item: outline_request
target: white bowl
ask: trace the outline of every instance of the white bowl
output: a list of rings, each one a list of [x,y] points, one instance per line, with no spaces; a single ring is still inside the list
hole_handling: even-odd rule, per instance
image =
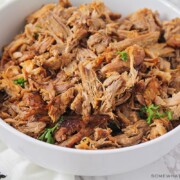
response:
[[[58,172],[78,175],[93,176],[97,176],[117,174],[133,170],[144,166],[158,159],[167,153],[177,145],[180,141],[180,126],[168,133],[154,140],[141,144],[120,149],[110,150],[101,150],[93,151],[70,149],[48,144],[34,139],[19,132],[0,119],[0,136],[1,140],[18,153],[39,165]],[[54,0],[32,0],[28,1],[22,0],[12,0],[0,7],[0,20],[1,24],[0,31],[0,48],[11,41],[14,35],[15,35],[22,29],[25,17],[46,3],[52,2]],[[168,3],[164,0],[112,0],[104,0],[107,5],[114,11],[119,12],[125,15],[135,11],[140,8],[147,7],[159,11],[163,19],[169,19],[180,16],[180,11]],[[75,6],[86,2],[90,2],[90,0],[71,0]]]

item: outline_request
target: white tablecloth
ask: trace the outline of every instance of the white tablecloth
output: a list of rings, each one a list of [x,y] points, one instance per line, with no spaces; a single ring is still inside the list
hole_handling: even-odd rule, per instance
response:
[[[7,180],[73,180],[75,179],[74,176],[70,175],[65,175],[54,172],[40,167],[32,163],[26,159],[21,157],[16,153],[12,150],[8,148],[3,144],[0,141],[0,180],[2,176],[3,175],[8,176],[4,179]]]

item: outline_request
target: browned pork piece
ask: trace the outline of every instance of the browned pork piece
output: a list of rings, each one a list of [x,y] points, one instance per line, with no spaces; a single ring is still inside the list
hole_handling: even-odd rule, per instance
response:
[[[60,0],[58,4],[53,3],[45,5],[40,9],[28,16],[24,30],[11,41],[3,50],[0,66],[0,118],[21,132],[45,142],[65,147],[90,150],[122,148],[145,142],[158,137],[167,133],[180,124],[180,19],[176,18],[170,21],[161,22],[158,13],[146,8],[137,11],[125,17],[113,12],[101,1],[95,1],[75,7],[67,0]]]
[[[134,13],[127,18],[132,24],[132,28],[130,29],[134,29],[137,30],[141,32],[145,31],[146,32],[151,32],[160,31],[161,25],[161,21],[160,21],[158,16],[160,15],[156,12],[154,13],[149,9],[145,9],[147,8],[143,9],[142,9]]]
[[[64,114],[67,108],[70,104],[74,97],[74,88],[71,88],[69,89],[65,92],[55,97],[52,102],[50,102],[48,106],[49,106],[48,109],[49,109],[48,114],[54,123],[55,122],[56,122],[61,115]]]
[[[63,143],[58,144],[61,146],[70,147],[72,147],[80,142],[84,137],[92,135],[95,128],[97,127],[101,127],[106,126],[110,118],[108,116],[94,115],[90,117],[89,123],[84,124],[84,122],[82,122],[82,117],[74,117],[78,122],[77,123],[75,126],[72,125],[70,121],[72,120],[70,118],[69,122],[66,122],[66,118],[63,126],[63,122],[60,128],[60,129],[56,132],[60,134],[61,132],[64,138],[65,139],[60,139],[60,143],[61,142]],[[58,134],[55,135],[55,136],[58,141]],[[68,134],[72,136],[68,137]],[[67,129],[65,132],[65,128]],[[62,142],[63,141],[61,140],[65,140],[65,141]]]
[[[121,51],[134,44],[141,45],[139,46],[145,47],[149,45],[151,45],[155,43],[157,43],[157,42],[159,38],[160,33],[157,31],[154,32],[140,35],[139,36],[125,39],[125,40],[114,43],[113,42],[110,46],[111,49],[115,49]]]
[[[13,119],[6,119],[5,123],[6,122],[11,125],[12,125],[18,130],[23,133],[35,138],[38,138],[41,133],[42,133],[46,126],[46,123],[44,122],[33,122],[33,121],[31,122],[17,121]]]
[[[169,57],[173,56],[174,49],[170,47],[166,47],[168,46],[164,43],[156,43],[158,44],[153,44],[149,46],[148,45],[145,49],[145,51],[151,58],[162,57]]]
[[[127,126],[124,130],[123,128],[123,134],[119,135],[118,135],[114,137],[117,143],[122,146],[129,146],[140,143],[142,140],[143,142],[143,136],[145,136],[148,129],[149,128],[147,123],[143,120],[140,120],[138,121],[132,125]]]
[[[171,21],[167,21],[163,23],[163,29],[165,32],[164,36],[167,42],[167,44],[173,47],[177,47],[180,48],[180,18],[176,18]]]
[[[93,150],[98,149],[110,149],[119,148],[120,146],[116,143],[115,138],[111,136],[111,131],[112,133],[111,129],[107,128],[108,129],[99,128],[95,128],[93,136],[93,138],[91,139],[87,137],[84,137],[78,145],[76,145],[76,148],[79,149]]]
[[[166,133],[173,128],[172,127],[172,126],[170,122],[166,119],[155,119],[153,123],[150,125],[150,129],[149,133],[147,137],[149,138],[147,139],[154,139]]]
[[[111,72],[116,71],[122,73],[122,72],[127,71],[130,69],[130,61],[124,62],[123,60],[122,62],[121,56],[120,58],[117,54],[116,58],[115,58],[108,64],[103,67],[102,66],[101,72],[104,73],[102,74]],[[133,61],[133,66],[138,67],[143,61],[145,57],[145,53],[143,48],[135,44],[136,45],[130,46],[124,51],[128,51],[127,52],[131,49],[132,49],[131,51],[134,61],[133,59],[134,63]]]

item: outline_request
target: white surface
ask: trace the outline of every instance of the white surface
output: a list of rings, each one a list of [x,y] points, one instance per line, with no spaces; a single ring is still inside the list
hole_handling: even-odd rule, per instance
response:
[[[177,142],[179,135],[180,135],[178,131],[174,131],[163,137],[149,143],[144,143],[147,145],[141,145],[141,151],[140,148],[129,148],[129,154],[124,151],[113,151],[119,153],[103,153],[105,154],[92,153],[95,155],[89,156],[88,153],[77,154],[70,150],[62,151],[60,147],[58,151],[55,147],[53,148],[47,145],[46,146],[29,139],[22,135],[13,131],[2,123],[0,134],[4,141],[6,141],[9,146],[12,147],[21,154],[28,157],[38,163],[44,166],[48,166],[54,162],[63,162],[63,168],[72,172],[81,172],[86,173],[87,168],[89,168],[87,172],[92,172],[100,174],[102,173],[110,173],[109,168],[114,169],[118,172],[125,170],[130,169],[147,164],[147,162],[151,162],[170,150]],[[132,178],[145,180],[153,177],[147,176],[151,171],[160,170],[166,171],[168,168],[166,167],[173,167],[175,162],[175,167],[178,166],[173,155],[170,155],[171,162],[168,158],[164,160],[164,159],[148,167],[129,173],[123,174],[119,176],[106,177],[102,178],[95,178],[100,180],[103,179],[110,179],[115,180],[124,179],[131,180]],[[20,13],[28,13],[28,10],[43,1],[39,0],[24,1],[24,0],[17,4],[9,9],[9,11],[6,11],[7,14],[4,19],[6,20],[6,25],[9,23],[10,27],[10,30],[14,29],[13,26],[17,25],[16,17],[17,19],[18,17],[20,25],[23,16],[19,17],[17,13],[9,14],[20,5],[21,9]],[[164,18],[168,12],[171,18],[177,16],[165,6],[159,4],[159,1],[155,0],[148,0],[144,1],[140,0],[138,1],[143,3],[136,3],[137,1],[131,1],[131,6],[127,5],[129,0],[121,0],[121,6],[113,6],[116,11],[120,8],[127,13],[131,9],[134,8],[133,12],[137,8],[137,4],[142,6],[145,2],[150,5],[152,1],[156,4],[155,9],[159,10]],[[46,173],[52,173],[36,166],[30,164],[30,169],[21,174],[26,175],[29,171],[31,176],[35,176],[34,172],[41,172],[45,174],[43,178],[48,177]],[[0,29],[2,33],[1,38],[1,44],[7,42],[7,37],[11,38],[10,34],[7,30],[7,26],[3,26]],[[11,158],[9,150],[7,150],[8,157],[1,153],[2,157],[7,161]],[[22,163],[19,169],[27,168],[26,163]],[[46,158],[47,157],[48,161],[46,163],[42,163],[42,158]],[[118,158],[123,159],[123,164],[120,164]],[[32,5],[27,7],[28,2],[35,3]],[[119,3],[116,0],[111,1],[111,6],[114,2]],[[50,158],[48,159],[48,156],[52,157],[53,152],[54,154],[53,159]],[[125,4],[130,9],[124,8]],[[3,14],[1,10],[0,17],[1,18]],[[34,171],[31,171],[31,167],[33,167]],[[62,161],[66,159],[70,161]],[[17,163],[17,167],[21,164]],[[58,170],[58,166],[54,169]],[[9,171],[13,170],[11,167]],[[94,164],[91,162],[97,162]],[[165,166],[166,163],[169,166]],[[10,21],[12,22],[8,21],[8,17]],[[125,157],[128,155],[130,157]],[[1,21],[2,23],[3,17]],[[16,33],[14,30],[14,34]],[[9,165],[5,166],[8,167]],[[118,171],[117,166],[119,169]],[[127,167],[124,169],[122,168]]]
[[[21,157],[16,153],[12,150],[8,148],[3,144],[0,141],[0,174],[6,175],[8,176],[4,179],[7,180],[74,180],[74,176],[70,175],[65,175],[57,173],[53,171],[47,170],[36,165],[32,163],[26,159]]]

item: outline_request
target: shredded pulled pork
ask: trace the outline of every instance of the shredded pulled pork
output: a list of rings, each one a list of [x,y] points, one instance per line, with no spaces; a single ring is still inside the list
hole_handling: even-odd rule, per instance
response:
[[[148,141],[167,133],[179,124],[180,114],[180,17],[169,21],[161,22],[158,13],[146,8],[138,11],[124,18],[119,14],[112,12],[103,2],[97,1],[74,8],[68,0],[61,0],[58,4],[48,4],[32,14],[28,18],[23,32],[15,37],[13,41],[3,49],[0,67],[0,116],[4,121],[23,133],[43,141],[65,147],[91,150],[120,148],[130,146]]]

